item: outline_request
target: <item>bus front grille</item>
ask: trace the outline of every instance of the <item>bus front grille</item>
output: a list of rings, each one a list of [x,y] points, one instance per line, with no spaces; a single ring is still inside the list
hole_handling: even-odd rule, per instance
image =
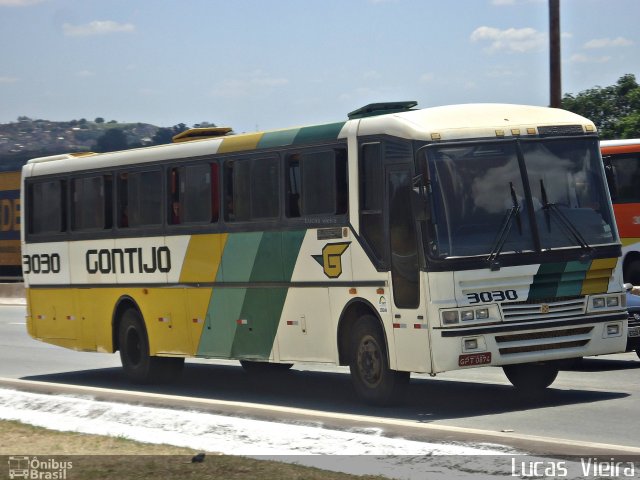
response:
[[[501,355],[506,355],[531,352],[536,352],[550,350],[559,350],[580,347],[582,347],[589,343],[591,333],[594,327],[590,326],[548,331],[517,334],[500,335],[495,337]]]
[[[585,314],[586,308],[586,297],[576,297],[578,298],[555,299],[548,302],[539,301],[533,302],[518,302],[502,303],[501,305],[504,321],[516,321],[543,320],[547,317],[552,316],[555,318],[562,317],[566,317]]]

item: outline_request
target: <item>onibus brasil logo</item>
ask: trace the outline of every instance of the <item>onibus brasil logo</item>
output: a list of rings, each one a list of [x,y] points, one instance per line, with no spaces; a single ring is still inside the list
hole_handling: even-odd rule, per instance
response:
[[[9,467],[9,478],[14,479],[18,478],[38,480],[63,480],[67,479],[67,473],[73,466],[71,461],[60,461],[50,458],[42,460],[37,457],[19,456],[10,456],[8,461]]]

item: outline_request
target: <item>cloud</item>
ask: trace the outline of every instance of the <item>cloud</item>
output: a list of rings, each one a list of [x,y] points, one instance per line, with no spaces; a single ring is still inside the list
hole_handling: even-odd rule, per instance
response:
[[[15,77],[1,76],[0,77],[0,84],[7,84],[16,83],[18,80],[19,79]]]
[[[123,24],[112,21],[94,21],[83,25],[73,25],[65,23],[63,26],[64,35],[69,36],[87,36],[100,35],[123,32],[127,33],[135,31],[135,26],[132,24]]]
[[[41,3],[46,0],[0,0],[0,7],[6,6],[9,7],[21,7],[28,6],[36,4]]]
[[[430,81],[434,80],[435,76],[433,73],[427,72],[428,73],[423,73],[420,77],[420,82],[425,83],[432,82]]]
[[[275,88],[284,86],[289,84],[289,79],[282,77],[272,76],[261,70],[255,70],[240,78],[231,78],[223,80],[217,84],[212,94],[217,97],[239,97],[249,95],[258,90],[269,88]]]
[[[505,6],[514,6],[519,4],[532,3],[542,3],[548,1],[546,0],[491,0],[491,4],[494,6],[500,7]]]
[[[76,72],[76,76],[81,77],[91,77],[95,76],[95,73],[89,70],[83,70]]]
[[[589,49],[593,49],[615,47],[625,47],[633,45],[634,43],[633,41],[626,39],[622,37],[618,37],[614,39],[607,38],[595,39],[589,41],[585,43],[584,48]]]
[[[571,56],[569,61],[572,63],[605,63],[610,61],[612,57],[608,56],[596,57],[591,57],[584,54],[575,54]]]
[[[545,46],[547,39],[546,34],[538,31],[532,28],[520,28],[522,29],[510,28],[505,30],[501,30],[493,27],[481,26],[472,32],[470,38],[472,42],[477,42],[488,43],[489,47],[486,50],[491,53],[501,51],[520,53],[533,50],[537,50]]]

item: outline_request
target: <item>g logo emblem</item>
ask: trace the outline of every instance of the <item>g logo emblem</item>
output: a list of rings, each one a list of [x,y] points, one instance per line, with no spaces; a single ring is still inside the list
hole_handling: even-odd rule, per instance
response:
[[[341,256],[349,246],[351,242],[345,242],[341,243],[333,243],[325,245],[322,250],[322,255],[315,255],[311,256],[323,267],[324,274],[329,278],[338,278],[342,273],[342,267]]]

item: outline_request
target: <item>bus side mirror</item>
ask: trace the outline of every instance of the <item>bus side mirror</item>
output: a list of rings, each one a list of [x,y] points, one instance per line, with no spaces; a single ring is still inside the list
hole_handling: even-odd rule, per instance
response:
[[[615,171],[614,167],[609,157],[603,157],[604,163],[605,174],[609,190],[610,196],[613,201],[617,200],[618,194],[617,184],[616,180]]]

